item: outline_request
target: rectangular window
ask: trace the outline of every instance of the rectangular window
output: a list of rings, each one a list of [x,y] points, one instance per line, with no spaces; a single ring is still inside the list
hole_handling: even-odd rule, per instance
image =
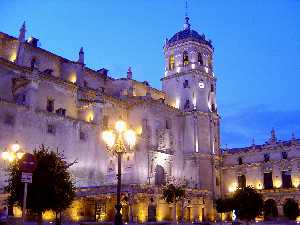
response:
[[[46,108],[48,112],[53,112],[54,110],[54,100],[52,99],[48,99],[47,102],[47,108]]]
[[[52,134],[54,135],[55,133],[55,126],[52,124],[48,124],[47,127],[47,133]]]
[[[56,110],[56,114],[60,115],[61,116],[65,116],[66,114],[66,109],[62,108],[60,108]]]
[[[243,188],[246,187],[246,179],[245,175],[239,175],[238,178],[238,186],[239,188]]]
[[[184,89],[185,88],[188,88],[189,86],[188,80],[185,80],[183,84]]]
[[[171,121],[172,120],[168,119],[166,121],[166,129],[171,129]]]
[[[269,162],[270,160],[270,156],[267,152],[265,155],[264,153],[264,162]]]
[[[288,155],[287,152],[282,152],[282,159],[287,159]]]
[[[292,171],[282,171],[282,188],[292,188],[291,172]]]
[[[15,117],[14,116],[10,114],[6,114],[4,118],[4,124],[11,126],[14,126],[15,121]]]
[[[80,140],[84,140],[82,141],[86,140],[86,134],[82,131],[80,131],[79,136]]]
[[[109,117],[106,115],[104,115],[102,120],[102,124],[103,128],[107,128],[108,126]]]
[[[264,189],[272,189],[273,187],[272,172],[265,172],[264,175]]]

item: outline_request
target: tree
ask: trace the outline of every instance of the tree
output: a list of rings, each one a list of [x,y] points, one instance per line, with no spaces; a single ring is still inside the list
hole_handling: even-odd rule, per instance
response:
[[[163,190],[163,198],[166,202],[170,204],[173,203],[173,223],[175,224],[177,223],[176,218],[176,205],[177,201],[181,200],[185,195],[185,191],[183,187],[181,186],[176,186],[172,184],[168,184]]]
[[[283,209],[283,211],[285,216],[291,220],[295,220],[298,217],[299,213],[299,206],[297,202],[293,199],[289,198],[289,200],[288,198],[284,204]]]
[[[221,223],[223,219],[222,217],[222,213],[224,213],[229,212],[233,210],[233,200],[230,198],[226,198],[224,199],[220,198],[216,200],[216,207],[217,213],[220,213],[221,215]]]
[[[238,218],[242,220],[244,220],[248,223],[251,220],[255,219],[255,217],[259,215],[261,212],[263,208],[263,202],[261,194],[260,194],[252,187],[248,186],[237,190],[234,194],[233,197],[233,207]]]
[[[41,223],[42,213],[48,210],[53,210],[56,214],[56,223],[61,223],[61,219],[58,220],[58,214],[60,219],[61,212],[69,207],[75,196],[75,187],[71,178],[71,176],[68,170],[75,162],[69,164],[62,153],[51,151],[43,145],[38,150],[34,150],[33,154],[35,157],[37,162],[37,166],[32,178],[32,183],[28,185],[27,204],[27,209],[32,211],[34,213],[38,214],[39,218],[39,222]],[[10,195],[8,200],[10,204],[15,204],[22,206],[24,184],[21,181],[21,171],[20,166],[21,162],[17,161],[10,166],[9,171],[9,178],[6,190]]]

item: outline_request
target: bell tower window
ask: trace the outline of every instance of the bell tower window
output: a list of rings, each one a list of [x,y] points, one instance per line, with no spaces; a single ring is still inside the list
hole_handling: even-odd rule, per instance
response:
[[[208,57],[208,66],[211,70],[212,68],[212,61],[211,57]]]
[[[183,52],[183,65],[186,66],[189,64],[189,59],[188,54],[185,50],[185,52]]]
[[[202,55],[199,51],[198,56],[198,62],[201,64],[199,65],[203,65],[203,60]]]
[[[172,54],[169,58],[169,70],[174,70],[175,64],[174,54],[173,56]]]

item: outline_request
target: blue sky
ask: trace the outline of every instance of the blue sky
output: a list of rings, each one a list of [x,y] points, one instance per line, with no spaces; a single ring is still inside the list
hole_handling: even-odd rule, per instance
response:
[[[221,137],[223,146],[234,147],[249,145],[254,137],[256,143],[264,143],[269,136],[270,130],[274,127],[280,140],[290,139],[292,131],[300,138],[300,56],[300,0],[189,0],[189,15],[191,19],[192,28],[212,39],[215,49],[215,73],[218,79],[217,87],[218,107],[222,118]],[[0,0],[0,30],[9,34],[17,36],[19,28],[24,20],[27,24],[27,36],[31,35],[40,39],[41,47],[70,59],[76,60],[80,47],[84,46],[86,65],[94,69],[107,68],[114,77],[120,77],[125,75],[129,65],[132,66],[134,78],[141,81],[148,80],[151,85],[157,88],[162,87],[159,80],[162,76],[164,67],[162,46],[165,38],[170,37],[176,32],[182,29],[185,4],[184,0],[128,0],[62,1],[58,0],[46,1],[34,1]]]

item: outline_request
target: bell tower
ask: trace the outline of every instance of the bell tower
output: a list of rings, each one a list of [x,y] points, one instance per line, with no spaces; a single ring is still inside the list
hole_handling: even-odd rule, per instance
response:
[[[205,214],[210,216],[213,214],[212,205],[212,200],[220,195],[220,143],[219,114],[218,116],[216,97],[216,78],[213,71],[213,57],[214,49],[210,40],[207,40],[204,34],[200,34],[191,28],[189,18],[186,14],[183,29],[168,39],[166,39],[164,47],[165,73],[162,79],[162,88],[166,95],[166,102],[180,110],[183,121],[182,134],[183,140],[182,151],[184,155],[185,166],[184,167],[184,175],[195,182],[197,188],[202,189],[209,190],[211,194],[211,198],[207,201],[209,205]]]
[[[165,73],[162,79],[162,90],[167,93],[167,100],[169,104],[184,111],[195,110],[205,112],[217,112],[216,95],[216,79],[213,72],[213,52],[214,50],[211,41],[206,39],[204,34],[201,35],[197,32],[191,29],[188,17],[185,17],[184,29],[174,35],[171,39],[167,39],[164,46],[165,66]]]

